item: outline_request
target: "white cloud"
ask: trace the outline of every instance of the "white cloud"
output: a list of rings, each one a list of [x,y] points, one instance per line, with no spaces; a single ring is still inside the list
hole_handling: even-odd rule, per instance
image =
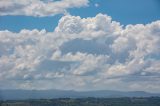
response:
[[[109,56],[98,55],[100,56],[92,55],[86,55],[84,60],[81,62],[79,66],[74,69],[73,70],[73,74],[76,75],[85,75],[92,76],[92,74],[96,74],[99,69],[100,71],[103,66],[106,61],[107,63],[108,57]]]
[[[27,30],[23,30],[18,33],[14,33],[9,31],[0,31],[0,84],[5,88],[7,88],[6,82],[10,83],[12,87],[17,88],[31,88],[38,89],[43,82],[46,86],[42,89],[60,88],[73,89],[83,90],[92,88],[95,89],[118,89],[123,90],[124,88],[131,89],[151,91],[160,92],[158,89],[160,86],[155,84],[159,83],[159,81],[156,77],[160,75],[159,71],[160,57],[160,50],[159,46],[160,42],[160,21],[156,21],[152,23],[145,25],[140,24],[138,25],[128,25],[124,28],[117,22],[112,21],[111,17],[99,13],[96,17],[83,18],[69,15],[63,16],[60,20],[58,25],[54,32],[47,32],[44,30],[40,31],[35,29],[31,31]],[[79,43],[80,45],[76,47],[76,51],[72,52],[72,48],[68,53],[64,53],[61,48],[67,42],[71,42],[76,39],[79,39],[93,43],[95,43],[95,45],[88,46],[87,43],[83,42],[84,44]],[[147,83],[145,80],[147,80],[149,84],[155,85],[157,87],[153,87],[149,86],[147,87],[141,86]],[[101,51],[106,49],[106,52],[96,54],[96,50]],[[80,47],[84,48],[82,53],[80,50]],[[96,46],[96,49],[92,49],[91,46]],[[92,50],[92,52],[87,52],[87,50]],[[158,83],[151,83],[155,81]]]
[[[127,74],[128,74],[129,71],[127,70],[125,65],[119,64],[115,65],[112,65],[109,69],[108,68],[106,74],[104,75],[109,77],[116,76],[120,76],[118,75],[123,76]]]
[[[81,18],[78,16],[74,16],[68,15],[61,18],[58,25],[55,30],[55,32],[56,32],[67,35],[71,37],[71,36],[77,38],[88,39],[99,38],[100,36],[103,37],[109,35],[107,36],[114,35],[112,36],[119,34],[122,28],[122,26],[120,26],[120,23],[113,21],[112,21],[110,16],[105,15],[101,14],[98,14],[94,17],[85,18]]]
[[[68,15],[66,16],[61,18],[61,20],[60,20],[57,28],[56,29],[57,32],[60,32],[70,34],[76,34],[80,33],[83,29],[82,22],[81,23],[81,19],[78,15],[77,17]]]
[[[78,7],[77,8],[85,6],[87,6],[89,2],[88,0],[69,0],[53,1],[49,1],[49,0],[45,2],[46,1],[38,0],[1,0],[0,3],[0,15],[18,15],[35,16],[47,16],[59,14],[64,14],[68,11],[66,10],[70,8],[74,8]]]

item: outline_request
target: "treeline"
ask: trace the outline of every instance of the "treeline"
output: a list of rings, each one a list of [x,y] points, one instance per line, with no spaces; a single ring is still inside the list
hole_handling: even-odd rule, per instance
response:
[[[0,106],[160,106],[160,97],[150,97],[146,98],[142,97],[143,98],[76,98],[78,99],[72,98],[67,98],[51,99],[45,99],[33,100],[29,100],[13,101],[0,101]]]

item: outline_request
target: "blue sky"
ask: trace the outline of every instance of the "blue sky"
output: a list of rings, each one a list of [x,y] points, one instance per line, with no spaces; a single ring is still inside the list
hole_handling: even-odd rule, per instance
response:
[[[160,0],[44,0],[1,0],[0,3],[0,89],[7,89],[11,88],[16,89],[52,89],[75,90],[109,90],[132,91],[160,92],[160,22]]]
[[[147,0],[147,3],[146,0],[102,0],[91,0],[88,7],[76,8],[74,8],[68,9],[68,12],[72,15],[84,17],[94,17],[96,14],[101,13],[106,14],[112,17],[112,19],[119,22],[124,25],[133,24],[146,24],[160,19],[160,11],[159,13],[160,7],[160,1],[158,0]],[[56,26],[57,26],[58,22],[58,21],[63,15],[61,14],[59,15],[42,17],[24,16],[23,15],[19,16],[0,16],[0,30],[9,30],[14,32],[18,32],[22,29],[37,29],[42,30],[40,29],[45,29],[48,31],[53,31]],[[94,5],[96,4],[100,5],[97,7]]]

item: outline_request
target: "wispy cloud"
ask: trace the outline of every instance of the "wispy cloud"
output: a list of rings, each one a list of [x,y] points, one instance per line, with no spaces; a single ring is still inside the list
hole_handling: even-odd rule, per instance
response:
[[[49,0],[44,2],[43,0],[1,0],[0,3],[0,15],[18,15],[35,16],[40,16],[38,17],[49,16],[59,14],[65,14],[67,13],[67,9],[72,8],[77,8],[81,7],[88,6],[89,1],[87,0],[65,0],[55,1],[51,1]]]

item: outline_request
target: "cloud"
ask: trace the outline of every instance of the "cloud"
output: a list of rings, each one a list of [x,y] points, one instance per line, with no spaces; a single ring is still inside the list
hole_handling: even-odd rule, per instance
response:
[[[103,37],[107,35],[109,36],[112,35],[112,36],[116,35],[121,31],[122,27],[119,22],[112,21],[111,17],[110,16],[104,15],[100,13],[101,14],[98,14],[94,17],[82,18],[82,19],[78,16],[74,16],[68,15],[63,17],[59,20],[59,24],[58,25],[55,29],[55,33],[56,32],[63,34],[67,34],[66,35],[74,37],[75,36],[76,38],[89,39],[97,38],[98,37],[103,36]]]
[[[77,17],[68,15],[62,18],[61,19],[59,22],[58,27],[56,29],[57,32],[60,32],[70,34],[76,34],[80,33],[83,29],[82,22],[81,23],[81,19],[78,15]]]
[[[86,90],[92,89],[93,90],[99,89],[130,90],[143,90],[153,92],[160,92],[159,80],[160,52],[159,43],[160,45],[160,21],[156,21],[145,25],[141,24],[133,25],[127,25],[126,27],[122,27],[118,22],[112,21],[111,17],[106,15],[98,14],[94,17],[82,18],[78,16],[74,16],[68,15],[64,16],[60,19],[57,28],[52,32],[47,32],[44,30],[28,30],[22,29],[19,33],[15,33],[8,31],[0,31],[0,84],[2,88],[9,88],[38,89],[43,84],[45,86],[39,89],[65,89]],[[148,86],[144,86],[146,83]],[[8,85],[9,82],[10,88]],[[149,86],[150,84],[153,86]]]
[[[49,1],[36,0],[32,1],[34,0],[1,0],[0,3],[0,13],[1,17],[3,15],[19,15],[34,16],[38,16],[42,17],[45,16],[49,16],[59,14],[66,14],[67,10],[67,9],[72,8],[77,8],[85,6],[88,6],[89,1],[87,0],[65,0],[57,1],[53,1],[47,0]]]
[[[101,44],[99,41],[91,40],[75,39],[74,40],[70,40],[70,41],[63,44],[60,48],[60,49],[62,52],[62,54],[65,54],[70,52],[75,53],[79,52],[84,53],[95,54],[99,55],[98,54],[100,55],[101,54],[106,54],[108,53],[107,48],[108,47],[104,44]]]

